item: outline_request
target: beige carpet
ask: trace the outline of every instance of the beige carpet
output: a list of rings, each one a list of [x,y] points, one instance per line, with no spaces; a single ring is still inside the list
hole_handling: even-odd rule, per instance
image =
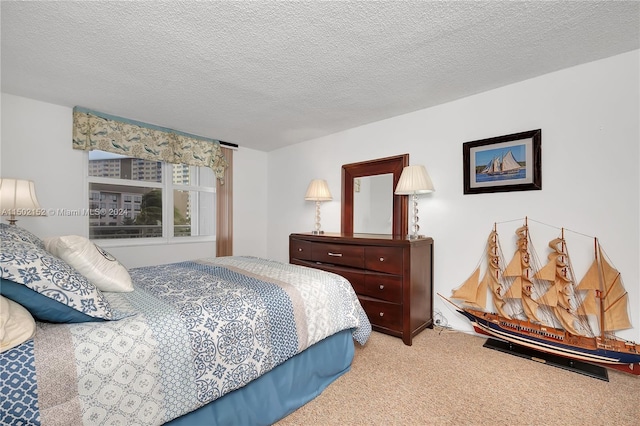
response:
[[[427,330],[419,334],[411,347],[404,345],[400,339],[374,332],[364,348],[357,346],[352,369],[327,388],[320,396],[279,422],[277,426],[298,425],[640,425],[640,377],[608,369],[609,382],[604,381],[483,347],[486,338],[451,331]]]

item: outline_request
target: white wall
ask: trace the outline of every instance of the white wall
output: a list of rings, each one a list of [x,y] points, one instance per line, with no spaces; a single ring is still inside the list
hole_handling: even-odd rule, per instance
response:
[[[633,329],[618,333],[623,337],[640,340],[640,250],[639,228],[640,180],[639,167],[640,115],[639,50],[550,74],[431,108],[396,117],[275,151],[269,153],[269,201],[268,252],[271,258],[288,260],[288,235],[293,232],[305,232],[313,229],[314,203],[304,201],[305,188],[312,178],[325,178],[335,199],[322,205],[322,228],[326,231],[340,232],[341,164],[406,153],[410,153],[410,163],[426,165],[437,191],[422,197],[419,205],[421,232],[435,238],[434,291],[447,296],[471,274],[481,256],[487,236],[494,223],[529,217],[541,222],[599,237],[607,253],[622,274],[630,296]],[[542,128],[542,190],[491,194],[462,195],[462,142]],[[567,233],[570,253],[575,257],[576,275],[581,276],[593,246],[592,239]],[[542,262],[546,261],[546,239],[557,235],[558,230],[532,224],[531,231]],[[456,329],[471,330],[468,322],[436,297],[435,307]],[[498,225],[506,257],[513,253],[513,231],[522,221]]]
[[[233,254],[238,255],[248,255],[260,257],[268,257],[267,244],[267,215],[268,195],[267,184],[268,180],[267,167],[267,153],[240,147],[234,154],[234,165],[233,230],[234,234],[233,243]]]
[[[72,109],[3,93],[2,98],[2,123],[0,147],[0,168],[3,177],[30,179],[35,182],[38,199],[44,209],[82,209],[87,207],[85,172],[86,153],[72,149]],[[240,147],[234,154],[234,253],[266,257],[266,211],[262,207],[266,205],[266,184],[267,180],[266,153]],[[162,244],[140,247],[105,247],[128,267],[142,266],[215,256],[215,241],[195,243]],[[42,237],[57,235],[75,234],[88,236],[88,217],[55,215],[44,218],[20,218],[19,225]]]

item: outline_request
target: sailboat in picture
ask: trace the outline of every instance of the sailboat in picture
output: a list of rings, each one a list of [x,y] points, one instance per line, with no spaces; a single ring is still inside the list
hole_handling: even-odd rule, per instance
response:
[[[593,239],[594,250],[593,261],[584,275],[578,280],[575,275],[568,251],[563,228],[560,235],[549,242],[550,253],[544,266],[539,262],[531,241],[527,218],[523,225],[516,230],[517,248],[512,259],[507,263],[502,253],[496,227],[490,232],[486,246],[486,266],[479,264],[470,277],[458,288],[453,290],[451,298],[463,301],[460,306],[440,295],[455,306],[457,311],[470,320],[476,332],[516,345],[557,356],[619,370],[640,376],[640,344],[616,337],[615,331],[632,328],[628,313],[628,297],[620,274],[606,257],[597,239]],[[487,311],[487,299],[491,301],[496,312]],[[485,273],[480,280],[481,270]]]
[[[482,174],[495,175],[517,173],[522,167],[516,160],[512,153],[512,151],[508,151],[504,156],[500,157],[496,157],[491,160],[481,171]]]

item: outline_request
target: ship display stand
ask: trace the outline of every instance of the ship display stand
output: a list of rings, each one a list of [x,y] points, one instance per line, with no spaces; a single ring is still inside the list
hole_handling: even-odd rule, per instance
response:
[[[488,338],[482,347],[484,347],[527,359],[580,374],[605,381],[609,381],[607,369],[598,365],[587,363],[564,357],[558,356],[513,344],[505,341]]]

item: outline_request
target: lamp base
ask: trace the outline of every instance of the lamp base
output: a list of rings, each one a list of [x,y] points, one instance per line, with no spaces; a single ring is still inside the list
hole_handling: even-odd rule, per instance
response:
[[[314,230],[310,232],[315,235],[324,234],[324,231],[322,230]]]
[[[418,239],[425,238],[425,236],[423,235],[419,235],[409,234],[408,236],[407,234],[407,239],[413,240],[414,239]]]

